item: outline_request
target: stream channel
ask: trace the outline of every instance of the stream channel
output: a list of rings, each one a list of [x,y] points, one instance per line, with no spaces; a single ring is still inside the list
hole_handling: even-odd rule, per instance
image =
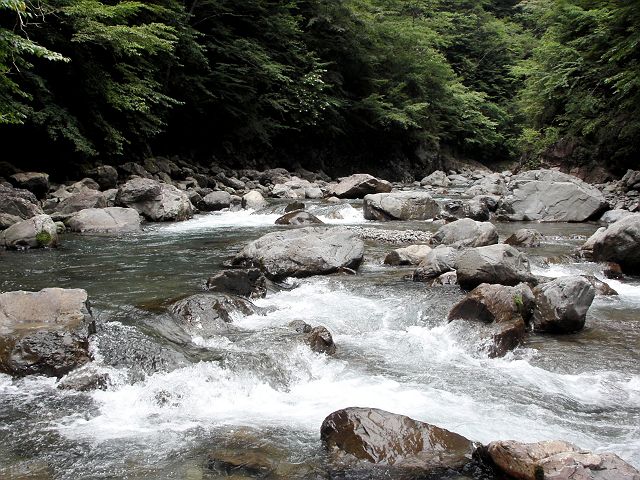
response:
[[[294,287],[254,301],[269,313],[233,319],[240,333],[210,338],[187,335],[165,311],[173,299],[202,292],[204,282],[247,242],[282,227],[273,225],[286,203],[275,202],[267,212],[224,212],[198,215],[192,220],[171,224],[147,224],[142,233],[113,237],[64,235],[57,250],[2,253],[0,257],[0,291],[35,290],[50,286],[87,289],[99,330],[91,344],[95,365],[110,376],[107,389],[84,392],[57,389],[55,378],[34,377],[16,379],[0,374],[0,478],[77,479],[224,479],[225,473],[208,467],[209,453],[254,456],[276,465],[269,478],[326,478],[326,459],[319,438],[320,422],[333,411],[350,406],[376,407],[429,422],[483,443],[501,439],[528,441],[563,439],[596,452],[611,451],[640,468],[640,279],[604,280],[599,265],[572,260],[567,256],[598,228],[597,224],[533,224],[497,223],[501,241],[522,226],[536,228],[547,237],[541,247],[527,250],[535,274],[553,277],[590,273],[605,281],[620,294],[612,297],[597,296],[588,313],[585,331],[567,336],[529,335],[525,344],[503,358],[488,359],[468,332],[446,322],[449,309],[465,295],[457,286],[426,287],[405,278],[414,268],[382,266],[383,257],[394,246],[367,242],[364,263],[356,276],[336,275],[289,281]],[[315,353],[299,342],[287,341],[281,332],[292,320],[327,326],[334,337],[338,352],[332,357]],[[363,220],[361,202],[341,205],[342,220],[327,220],[327,205],[317,202],[308,209],[331,223],[390,229],[437,230],[431,222],[370,222]],[[559,263],[544,260],[548,257],[560,258]]]

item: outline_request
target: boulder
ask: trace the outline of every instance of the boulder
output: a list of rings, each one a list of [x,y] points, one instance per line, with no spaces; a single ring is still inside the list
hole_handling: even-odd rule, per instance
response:
[[[4,245],[7,249],[24,249],[33,248],[56,247],[58,243],[57,227],[51,217],[45,214],[41,214],[14,224],[0,233],[0,245]]]
[[[511,220],[521,221],[566,222],[582,222],[596,217],[607,209],[608,205],[602,193],[597,189],[575,177],[557,172],[545,170],[525,172],[515,177],[512,183],[513,190],[511,195],[504,198],[499,211],[504,214]]]
[[[525,283],[514,287],[500,285],[482,284],[469,292],[467,296],[453,307],[448,316],[448,321],[461,320],[480,322],[485,326],[481,334],[489,356],[494,357],[503,356],[522,342],[526,331],[526,323],[532,315],[534,304],[534,297],[530,288]]]
[[[49,189],[49,175],[45,173],[35,172],[25,172],[23,173],[17,173],[9,177],[10,182],[16,187],[18,188],[27,190],[31,192],[39,199],[41,199],[45,197]]]
[[[525,255],[509,245],[499,244],[463,250],[458,256],[456,264],[458,280],[461,287],[468,290],[472,289],[483,283],[499,284],[513,286],[523,282],[535,282],[535,277],[531,274],[529,261]]]
[[[44,213],[42,209],[38,204],[35,196],[27,190],[13,188],[0,185],[0,230],[7,228],[16,223]]]
[[[116,205],[133,208],[150,221],[176,221],[185,220],[193,216],[193,207],[186,193],[171,185],[144,178],[133,178],[120,187],[116,199]]]
[[[400,415],[377,409],[352,407],[334,412],[323,420],[320,433],[323,444],[333,458],[341,462],[356,462],[360,460],[383,466],[392,466],[400,470],[405,468],[425,473],[436,473],[451,469],[460,470],[470,462],[474,444],[462,436],[444,429]]]
[[[608,227],[601,227],[593,233],[579,249],[579,252],[584,258],[591,259],[593,258],[593,251],[596,241],[600,239],[603,235],[607,228]]]
[[[412,245],[410,246],[393,250],[387,254],[384,260],[384,264],[389,265],[418,265],[427,255],[432,249],[429,245]]]
[[[625,274],[635,275],[640,274],[640,214],[636,214],[623,218],[608,226],[606,230],[596,236],[596,238],[590,238],[586,243],[592,242],[593,250],[593,259],[596,261],[614,262],[619,264]]]
[[[176,320],[189,334],[207,337],[232,332],[236,330],[231,324],[235,315],[249,315],[257,312],[251,301],[239,297],[218,292],[212,293],[198,294],[187,297],[171,305],[171,312]]]
[[[640,171],[634,170],[629,169],[622,178],[620,182],[627,190],[640,190]]]
[[[494,195],[501,196],[507,194],[507,187],[503,176],[497,172],[489,175],[482,174],[481,178],[477,179],[470,188],[467,189],[466,194],[475,196],[480,195]]]
[[[86,291],[78,289],[47,288],[37,292],[15,291],[0,294],[0,371],[13,375],[20,376],[38,374],[61,377],[74,368],[84,364],[90,360],[88,336],[95,331],[95,326],[88,303]]]
[[[232,264],[238,266],[260,268],[268,278],[279,280],[288,277],[304,277],[313,275],[334,273],[343,269],[357,269],[362,261],[364,253],[364,245],[361,239],[354,233],[344,229],[317,227],[308,227],[304,228],[269,233],[250,243],[233,259]]]
[[[485,221],[489,220],[491,216],[491,212],[487,203],[484,198],[489,198],[489,196],[477,196],[464,203],[462,207],[462,214],[467,218],[478,221]]]
[[[209,278],[206,284],[206,289],[212,291],[254,298],[262,298],[266,296],[266,279],[259,269],[252,269],[244,270],[238,269],[236,270],[224,270]]]
[[[222,191],[215,191],[210,193],[203,197],[202,202],[200,205],[200,209],[204,211],[218,211],[230,207],[231,203],[231,196],[228,192]]]
[[[256,190],[252,190],[246,194],[242,198],[242,208],[249,209],[257,210],[266,207],[268,203],[260,192]]]
[[[275,220],[275,224],[280,225],[303,225],[324,224],[321,220],[314,215],[308,212],[302,211],[295,211],[287,213]]]
[[[63,200],[54,207],[53,212],[47,211],[52,217],[56,221],[65,219],[77,212],[87,209],[98,209],[107,207],[107,201],[102,193],[96,190],[89,189],[85,189],[80,192],[72,194],[71,196]]]
[[[533,291],[535,298],[535,307],[532,319],[533,331],[553,333],[571,333],[583,330],[587,312],[595,296],[595,288],[588,280],[581,276],[570,276],[556,279],[536,286]]]
[[[445,172],[437,170],[432,173],[421,180],[420,183],[423,186],[448,187],[451,183]]]
[[[284,212],[287,213],[299,210],[304,210],[305,208],[305,204],[301,202],[295,201],[290,203],[285,207]]]
[[[419,281],[423,282],[440,276],[445,273],[455,270],[458,254],[458,250],[452,247],[441,245],[430,250],[425,257],[419,264],[417,269],[413,272],[413,281]]]
[[[355,174],[348,177],[341,178],[339,184],[333,185],[330,191],[330,196],[334,196],[338,198],[363,198],[368,194],[387,193],[392,190],[392,185],[388,182],[377,178],[367,174]]]
[[[514,441],[496,441],[489,444],[485,449],[487,455],[498,469],[503,472],[511,478],[522,480],[570,479],[579,480],[640,480],[640,472],[613,453],[601,453],[595,454],[582,449],[570,443],[562,441],[545,441],[527,444]]]
[[[544,237],[537,230],[524,228],[516,231],[503,242],[509,245],[522,247],[529,248],[539,247]]]
[[[498,243],[499,237],[495,226],[489,222],[479,222],[466,218],[464,218],[442,226],[438,230],[432,237],[431,242],[434,245],[444,244],[458,248],[463,247],[478,247],[496,244]]]
[[[132,208],[112,207],[102,209],[94,208],[85,209],[78,212],[66,220],[66,225],[68,229],[74,232],[94,234],[97,233],[108,233],[110,234],[140,231],[142,218],[136,210]]]
[[[304,341],[310,347],[312,351],[329,355],[333,355],[336,351],[336,347],[331,334],[324,326],[317,326],[305,334]]]
[[[396,192],[394,193],[388,193],[370,194],[365,196],[363,206],[365,219],[382,221],[401,220],[426,220],[435,218],[440,212],[440,206],[427,192]]]
[[[112,189],[116,187],[118,179],[118,174],[117,170],[113,167],[109,165],[105,165],[103,166],[98,166],[94,168],[87,171],[86,176],[96,181],[101,189],[104,190]]]
[[[593,275],[582,275],[582,277],[586,279],[595,289],[595,294],[601,296],[615,296],[619,293],[611,287],[606,283],[600,280]]]
[[[614,209],[606,212],[600,217],[599,222],[607,224],[611,224],[621,219],[629,216],[634,215],[634,213],[624,209]]]

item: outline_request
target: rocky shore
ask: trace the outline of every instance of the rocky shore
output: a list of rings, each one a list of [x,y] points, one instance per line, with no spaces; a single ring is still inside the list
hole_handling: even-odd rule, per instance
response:
[[[181,222],[201,213],[220,211],[262,211],[275,201],[289,205],[275,223],[279,229],[247,243],[228,261],[229,270],[220,271],[206,281],[206,292],[173,301],[164,309],[183,331],[206,338],[239,333],[233,318],[263,314],[253,301],[290,286],[282,283],[288,278],[357,274],[370,244],[386,248],[385,268],[411,267],[410,279],[433,289],[452,285],[463,290],[466,296],[451,308],[446,321],[478,334],[478,346],[489,358],[505,356],[530,336],[569,335],[584,329],[587,312],[597,295],[616,295],[608,286],[593,276],[539,277],[532,273],[528,254],[545,240],[535,225],[545,222],[595,222],[602,225],[573,256],[600,262],[604,276],[640,275],[640,171],[630,171],[619,181],[591,185],[573,176],[548,169],[518,173],[471,170],[435,172],[412,184],[394,184],[362,173],[333,181],[321,172],[274,170],[265,171],[208,169],[152,158],[143,164],[98,167],[84,172],[83,178],[63,185],[53,184],[46,173],[17,171],[0,180],[0,245],[9,250],[53,249],[65,243],[65,233],[120,236],[138,232],[151,222]],[[488,478],[640,480],[640,472],[614,454],[589,452],[561,440],[525,444],[501,439],[484,446],[439,427],[377,409],[353,407],[331,413],[321,425],[321,440],[328,456],[328,470],[339,476],[357,472],[356,479],[375,475],[410,478],[449,472],[468,473],[476,469]],[[40,374],[59,378],[61,387],[81,391],[108,387],[109,380],[102,374],[85,373],[93,358],[89,345],[97,327],[86,290],[47,288],[37,292],[15,291],[0,293],[0,372],[17,377]],[[277,334],[321,354],[333,355],[339,347],[326,327],[299,321]],[[304,200],[319,202],[329,210],[355,200],[365,219],[377,222],[369,226],[330,226],[305,209]],[[271,468],[239,461],[237,466],[215,456],[209,459],[212,468],[250,474]],[[494,222],[531,222],[500,243]],[[384,228],[396,221],[429,222],[437,231]]]

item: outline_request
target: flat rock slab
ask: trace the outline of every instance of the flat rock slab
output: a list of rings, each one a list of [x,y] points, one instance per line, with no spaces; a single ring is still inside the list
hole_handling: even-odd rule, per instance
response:
[[[65,222],[67,227],[72,231],[81,233],[104,234],[113,234],[140,231],[142,218],[136,210],[131,208],[113,207],[109,207],[104,209],[92,208],[82,210],[71,217]]]
[[[432,219],[439,215],[441,210],[440,206],[427,192],[396,192],[392,193],[385,193],[366,195],[364,198],[363,211],[365,219],[382,221],[405,220],[427,220]]]
[[[392,191],[392,186],[389,182],[379,179],[368,174],[355,174],[348,177],[342,178],[338,184],[334,185],[330,191],[330,195],[340,198],[364,198],[367,194],[386,193]]]
[[[355,233],[339,228],[308,227],[289,231],[269,233],[248,244],[232,261],[233,265],[251,268],[260,268],[268,278],[277,280],[289,277],[305,277],[315,275],[335,273],[345,268],[354,270],[358,268],[363,259],[364,251],[364,245],[362,241]]]

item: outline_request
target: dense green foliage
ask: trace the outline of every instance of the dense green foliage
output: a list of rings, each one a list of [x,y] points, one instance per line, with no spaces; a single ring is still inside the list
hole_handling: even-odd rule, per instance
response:
[[[299,161],[310,166],[333,168],[375,163],[393,169],[398,162],[426,169],[442,152],[485,161],[544,158],[561,144],[568,153],[563,161],[601,161],[619,167],[631,164],[638,149],[640,96],[640,11],[634,1],[544,0],[216,0],[123,0],[48,0],[37,3],[14,0],[0,0],[0,140],[22,146],[16,163],[37,159],[61,166],[89,162],[122,162],[152,154],[181,155],[205,162],[212,160],[248,165]]]

